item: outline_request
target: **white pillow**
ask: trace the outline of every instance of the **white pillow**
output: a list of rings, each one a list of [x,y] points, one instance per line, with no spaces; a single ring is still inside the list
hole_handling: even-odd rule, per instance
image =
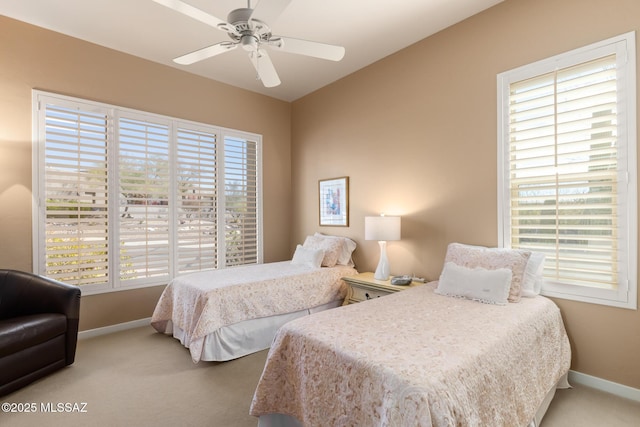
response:
[[[492,248],[455,243],[448,244],[445,262],[453,262],[458,265],[469,268],[479,267],[491,270],[502,268],[507,268],[511,270],[512,274],[512,278],[509,298],[509,302],[517,302],[521,299],[523,277],[531,252],[523,250],[517,250],[505,248]]]
[[[460,266],[452,262],[447,262],[440,276],[438,285],[435,292],[441,295],[460,297],[490,304],[505,305],[508,303],[509,292],[512,278],[512,271],[507,268],[502,268],[489,270],[480,267],[470,268]]]
[[[314,249],[306,248],[298,244],[295,252],[292,259],[291,264],[296,265],[306,265],[313,268],[320,268],[324,255],[324,251],[320,249]]]
[[[314,236],[307,236],[303,244],[304,248],[317,250],[320,249],[325,253],[321,265],[324,267],[333,267],[336,265],[342,250],[343,242],[336,239],[330,239]]]
[[[543,279],[542,277],[545,258],[545,254],[537,252],[531,252],[528,262],[523,275],[522,288],[522,297],[534,297],[540,294]]]
[[[337,264],[351,266],[355,265],[352,259],[352,254],[356,247],[357,246],[355,242],[349,238],[340,236],[325,235],[317,232],[313,235],[316,237],[331,239],[336,239],[342,241],[342,248],[337,261]]]

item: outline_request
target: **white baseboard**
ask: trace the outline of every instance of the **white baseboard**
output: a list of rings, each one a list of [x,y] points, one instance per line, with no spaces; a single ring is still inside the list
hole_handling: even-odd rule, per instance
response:
[[[148,318],[140,319],[132,321],[103,327],[78,332],[78,339],[85,339],[107,334],[113,333],[129,329],[150,325],[151,317]]]
[[[624,398],[639,402],[640,402],[640,389],[638,389],[603,379],[578,372],[570,370],[568,378],[570,383],[580,384]]]

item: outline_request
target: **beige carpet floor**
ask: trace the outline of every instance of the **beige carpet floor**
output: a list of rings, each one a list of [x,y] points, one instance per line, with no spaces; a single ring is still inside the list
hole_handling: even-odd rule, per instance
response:
[[[0,427],[42,426],[46,427],[105,426],[181,426],[254,427],[258,422],[248,414],[249,405],[266,357],[265,351],[225,363],[202,362],[193,365],[188,351],[173,338],[158,334],[150,327],[143,327],[79,341],[75,364],[11,394],[0,398],[0,402],[36,406],[36,412],[24,413],[0,413]],[[559,390],[543,422],[541,427],[640,426],[640,403],[623,399],[582,386],[567,390]],[[43,412],[43,408],[58,408],[58,403],[69,404],[67,408],[86,412]]]

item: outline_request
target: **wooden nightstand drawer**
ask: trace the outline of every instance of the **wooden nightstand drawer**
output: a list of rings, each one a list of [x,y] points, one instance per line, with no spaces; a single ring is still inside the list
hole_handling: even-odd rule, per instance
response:
[[[378,290],[366,289],[362,288],[352,285],[352,292],[349,299],[353,302],[367,301],[365,300],[376,298],[390,294],[387,292]]]
[[[374,273],[366,272],[341,278],[346,282],[349,287],[347,296],[345,299],[344,304],[360,302],[376,298],[407,289],[413,286],[418,286],[422,284],[414,281],[411,285],[407,286],[391,285],[389,280],[383,281],[374,279]]]

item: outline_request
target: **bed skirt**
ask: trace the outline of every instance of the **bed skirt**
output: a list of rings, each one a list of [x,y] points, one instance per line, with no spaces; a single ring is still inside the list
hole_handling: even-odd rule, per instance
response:
[[[555,387],[554,387],[548,392],[543,401],[539,407],[534,418],[531,422],[527,427],[539,427],[543,417],[545,415],[557,389],[567,389],[571,387],[568,381],[568,371],[560,378]]]
[[[286,323],[297,318],[325,310],[342,306],[343,300],[338,300],[320,306],[289,313],[262,318],[247,320],[223,327],[205,337],[200,361],[227,361],[248,355],[269,348],[278,329]],[[168,320],[165,334],[171,334],[184,345],[184,331]]]

